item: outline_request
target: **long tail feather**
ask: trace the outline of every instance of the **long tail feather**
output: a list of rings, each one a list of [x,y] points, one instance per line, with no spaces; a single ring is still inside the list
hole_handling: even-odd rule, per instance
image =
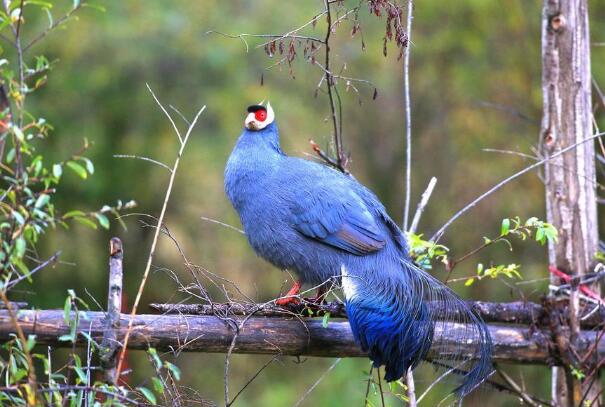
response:
[[[385,366],[385,380],[392,381],[400,379],[409,368],[413,369],[426,357],[431,346],[438,359],[473,359],[472,365],[455,391],[458,396],[464,397],[482,383],[493,371],[491,359],[493,345],[486,324],[473,310],[450,289],[408,260],[401,259],[401,272],[383,273],[379,283],[366,281],[352,270],[342,269],[342,284],[345,295],[347,312],[353,333],[364,351],[368,353],[375,367]],[[459,345],[437,341],[438,337],[446,333],[456,332],[458,343],[471,343],[475,346],[474,355],[461,355]],[[437,347],[433,346],[435,342],[443,344]]]

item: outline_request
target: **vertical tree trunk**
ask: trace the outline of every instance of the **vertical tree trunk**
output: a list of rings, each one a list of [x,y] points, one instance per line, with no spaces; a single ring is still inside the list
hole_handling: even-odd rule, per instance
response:
[[[587,0],[544,0],[542,20],[542,65],[543,115],[541,129],[541,150],[546,157],[565,147],[581,141],[592,134],[591,78],[589,29]],[[587,142],[547,163],[545,167],[546,207],[548,221],[556,226],[559,231],[559,242],[549,244],[549,262],[560,270],[572,274],[583,274],[591,270],[598,245],[598,231],[595,186],[595,155],[593,142]],[[573,405],[577,406],[587,390],[587,386],[575,380],[569,368],[552,368],[552,399],[557,406]],[[579,331],[578,319],[572,316],[569,322],[570,340],[573,345]],[[600,387],[598,382],[593,384],[586,399],[591,400],[599,395]],[[577,294],[571,293],[571,309],[577,311],[578,303]]]

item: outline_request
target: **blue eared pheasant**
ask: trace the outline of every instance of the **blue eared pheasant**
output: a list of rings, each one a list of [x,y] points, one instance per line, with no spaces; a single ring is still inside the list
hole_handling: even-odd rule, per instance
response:
[[[238,213],[250,244],[257,254],[280,269],[294,271],[300,278],[288,295],[297,294],[301,284],[319,285],[329,280],[340,281],[345,296],[347,313],[354,337],[376,366],[385,366],[385,380],[396,381],[424,358],[438,333],[446,329],[448,323],[465,323],[457,328],[462,340],[476,343],[475,362],[468,370],[456,392],[463,397],[479,385],[492,371],[491,359],[492,345],[486,325],[450,289],[412,263],[403,233],[387,214],[385,208],[373,193],[351,177],[324,165],[299,158],[287,156],[281,149],[273,110],[269,104],[248,107],[244,130],[228,160],[225,171],[225,190],[230,201]],[[436,321],[435,308],[441,308],[440,317],[445,312],[447,322]],[[452,357],[452,348],[444,350]]]

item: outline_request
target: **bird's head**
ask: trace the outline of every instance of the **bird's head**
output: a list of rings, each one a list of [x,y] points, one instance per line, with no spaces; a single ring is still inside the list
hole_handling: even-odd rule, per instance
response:
[[[262,102],[257,105],[248,106],[247,111],[248,113],[245,120],[245,127],[249,130],[254,131],[258,131],[262,130],[272,123],[274,122],[275,116],[273,110],[269,102],[265,107]]]

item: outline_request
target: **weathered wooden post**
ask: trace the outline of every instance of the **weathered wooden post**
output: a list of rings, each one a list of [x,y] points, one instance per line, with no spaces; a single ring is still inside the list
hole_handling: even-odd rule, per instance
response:
[[[542,74],[543,112],[540,142],[544,156],[549,156],[592,135],[591,72],[590,44],[587,0],[544,0],[542,20]],[[581,144],[576,148],[552,160],[545,165],[545,177],[547,221],[553,224],[559,230],[559,241],[549,243],[549,263],[565,273],[576,275],[582,275],[592,270],[598,243],[594,142],[590,141]],[[600,387],[598,378],[589,389],[578,381],[571,373],[571,366],[555,367],[552,372],[552,402],[558,406],[571,405],[578,406],[583,397],[588,402],[599,397]],[[580,330],[578,317],[579,303],[577,291],[572,289],[570,301],[569,342],[572,347],[576,344]],[[552,283],[557,283],[555,276]]]
[[[123,269],[122,265],[123,257],[123,251],[121,239],[114,237],[110,240],[109,277],[107,312],[105,323],[101,350],[101,364],[104,371],[105,381],[112,384],[116,384],[118,380],[116,376],[117,359],[118,351],[120,347],[117,337],[117,333],[120,327],[120,319],[122,299],[123,275]]]

